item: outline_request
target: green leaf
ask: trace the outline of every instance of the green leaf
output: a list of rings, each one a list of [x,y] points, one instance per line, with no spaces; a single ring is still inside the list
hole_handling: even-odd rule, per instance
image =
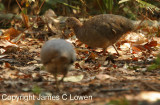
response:
[[[27,8],[22,8],[22,13],[27,15]]]
[[[104,12],[102,6],[100,4],[99,0],[97,0],[98,5],[102,13]]]
[[[122,99],[112,100],[106,105],[130,105],[130,103],[127,99],[123,98]]]
[[[121,0],[117,3],[120,4],[131,0]]]
[[[149,71],[154,70],[158,68],[158,65],[157,64],[153,64],[151,65],[146,69]]]
[[[41,101],[40,100],[36,100],[34,104],[35,105],[41,105]]]
[[[136,0],[141,6],[143,8],[150,9],[150,8],[155,10],[158,11],[160,10],[159,8],[154,5],[151,4],[141,0]]]
[[[80,9],[76,7],[63,2],[57,1],[60,3],[66,6],[70,7],[74,9],[78,10]]]
[[[158,57],[155,61],[156,64],[159,65],[160,65],[160,57]]]
[[[35,86],[32,88],[32,92],[36,94],[40,94],[42,92],[42,88],[38,87],[39,86]]]

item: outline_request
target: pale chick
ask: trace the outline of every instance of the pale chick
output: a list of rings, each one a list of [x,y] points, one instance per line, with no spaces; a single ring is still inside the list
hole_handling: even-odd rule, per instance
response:
[[[104,48],[104,53],[108,46],[112,45],[117,42],[120,38],[122,36],[126,33],[135,29],[134,25],[132,21],[122,16],[110,14],[100,14],[102,15],[97,15],[88,20],[82,24],[79,20],[74,17],[70,17],[66,20],[66,24],[67,26],[72,28],[77,38],[82,42],[86,44],[91,47],[96,48]]]
[[[63,74],[63,76],[61,80],[62,82],[67,73],[70,66],[76,59],[75,51],[73,45],[66,41],[62,39],[52,39],[54,40],[50,40],[46,42],[43,46],[41,50],[41,60],[44,65],[46,70],[50,73],[54,75],[57,87],[58,89],[58,85],[57,74]]]

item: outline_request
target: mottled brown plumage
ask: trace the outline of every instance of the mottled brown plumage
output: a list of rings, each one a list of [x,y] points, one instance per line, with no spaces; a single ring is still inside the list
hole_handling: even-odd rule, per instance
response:
[[[70,27],[74,30],[76,37],[82,42],[90,46],[91,47],[97,47],[106,49],[109,46],[114,44],[121,36],[127,32],[132,30],[134,29],[134,25],[133,25],[132,21],[124,17],[118,15],[108,14],[102,14],[93,17],[87,21],[82,24],[79,20],[74,17],[69,17],[66,21],[66,25]]]

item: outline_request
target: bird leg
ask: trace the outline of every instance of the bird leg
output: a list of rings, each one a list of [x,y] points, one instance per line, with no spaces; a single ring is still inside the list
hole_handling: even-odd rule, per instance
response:
[[[116,44],[111,45],[113,46],[118,56],[120,55],[115,45]]]
[[[106,55],[106,49],[108,48],[104,48],[103,51],[103,55],[107,56]]]
[[[61,80],[59,81],[60,83],[63,82],[63,81],[66,76],[67,72],[66,71],[68,70],[64,70],[63,76]]]
[[[54,73],[55,81],[57,89],[59,90],[59,84],[57,78],[57,73],[58,72]]]

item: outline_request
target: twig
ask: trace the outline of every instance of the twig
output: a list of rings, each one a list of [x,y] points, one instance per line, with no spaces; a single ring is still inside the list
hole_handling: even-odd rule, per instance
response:
[[[16,1],[18,5],[22,12],[22,9],[18,1],[16,0]]]
[[[144,84],[146,86],[155,91],[160,91],[160,90],[147,83],[143,81],[140,80],[140,82]]]
[[[45,1],[46,0],[43,0],[43,1],[40,7],[39,8],[38,12],[40,11]],[[37,13],[37,14],[38,14],[39,13]]]
[[[132,90],[134,89],[109,89],[107,90],[101,90],[101,92],[115,92],[128,91]],[[135,89],[133,90],[140,91],[142,90],[139,89]]]

